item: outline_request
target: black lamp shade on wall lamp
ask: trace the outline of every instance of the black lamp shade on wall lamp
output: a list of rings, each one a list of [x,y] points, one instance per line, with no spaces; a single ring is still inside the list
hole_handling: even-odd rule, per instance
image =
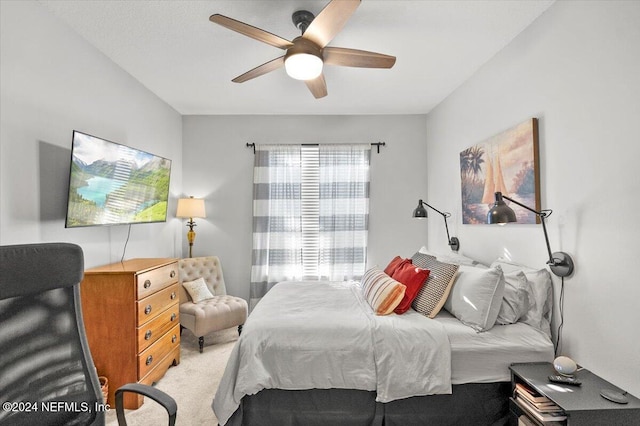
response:
[[[442,212],[438,210],[430,205],[424,202],[421,198],[418,203],[418,206],[414,209],[413,214],[413,218],[427,218],[428,214],[425,205],[438,213],[443,216],[448,240],[448,244],[453,251],[458,251],[460,246],[458,238],[454,237],[450,237],[447,222],[447,218],[452,215],[448,212]]]
[[[489,211],[487,217],[487,224],[504,224],[517,221],[515,212],[506,204],[504,200],[508,200],[540,217],[544,233],[546,245],[549,257],[547,263],[554,274],[561,277],[565,277],[571,275],[574,269],[574,264],[572,259],[566,252],[551,252],[545,221],[545,219],[551,215],[552,211],[548,209],[537,211],[513,199],[503,195],[501,192],[495,192],[495,203]]]

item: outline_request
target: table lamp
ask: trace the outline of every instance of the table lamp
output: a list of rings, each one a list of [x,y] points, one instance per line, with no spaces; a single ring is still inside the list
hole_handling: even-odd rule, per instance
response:
[[[204,199],[197,199],[192,196],[188,198],[182,198],[178,200],[176,217],[181,218],[188,218],[189,220],[186,225],[189,229],[187,236],[189,247],[189,257],[192,258],[192,249],[196,234],[193,229],[196,225],[193,218],[206,218]]]

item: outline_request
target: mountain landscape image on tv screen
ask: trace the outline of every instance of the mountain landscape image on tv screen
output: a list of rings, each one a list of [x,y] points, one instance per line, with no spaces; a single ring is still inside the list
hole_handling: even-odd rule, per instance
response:
[[[73,140],[66,227],[81,227],[85,226],[161,222],[166,220],[171,164],[170,160],[142,151],[76,131],[73,132]]]

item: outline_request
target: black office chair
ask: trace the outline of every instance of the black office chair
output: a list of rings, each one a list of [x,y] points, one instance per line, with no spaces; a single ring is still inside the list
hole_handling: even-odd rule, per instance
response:
[[[91,357],[83,325],[79,286],[83,276],[84,264],[82,249],[77,245],[65,243],[44,243],[0,247],[0,359],[0,425],[68,425],[105,425],[105,407],[96,370]],[[170,426],[175,424],[177,406],[172,398],[153,387],[129,383],[116,391],[117,418],[120,424],[126,425],[122,404],[122,393],[127,391],[143,393],[163,405],[168,413]]]
[[[165,408],[169,417],[168,426],[174,426],[176,421],[177,411],[177,405],[174,399],[169,396],[165,393],[157,389],[150,386],[136,383],[130,383],[122,386],[116,390],[115,397],[118,422],[120,426],[127,426],[123,405],[123,396],[125,392],[134,392],[150,398],[154,400]]]

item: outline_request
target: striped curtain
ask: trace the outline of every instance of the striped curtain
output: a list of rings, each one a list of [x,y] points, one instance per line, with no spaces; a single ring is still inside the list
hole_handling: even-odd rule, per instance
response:
[[[301,145],[256,145],[254,164],[253,235],[252,268],[251,273],[250,310],[270,288],[278,282],[286,280],[302,280],[302,235],[301,212]]]
[[[278,282],[288,280],[340,280],[359,279],[365,271],[368,221],[370,145],[323,145],[319,146],[297,145],[256,145],[254,170],[253,235],[253,245],[250,300],[251,310],[270,288]]]

